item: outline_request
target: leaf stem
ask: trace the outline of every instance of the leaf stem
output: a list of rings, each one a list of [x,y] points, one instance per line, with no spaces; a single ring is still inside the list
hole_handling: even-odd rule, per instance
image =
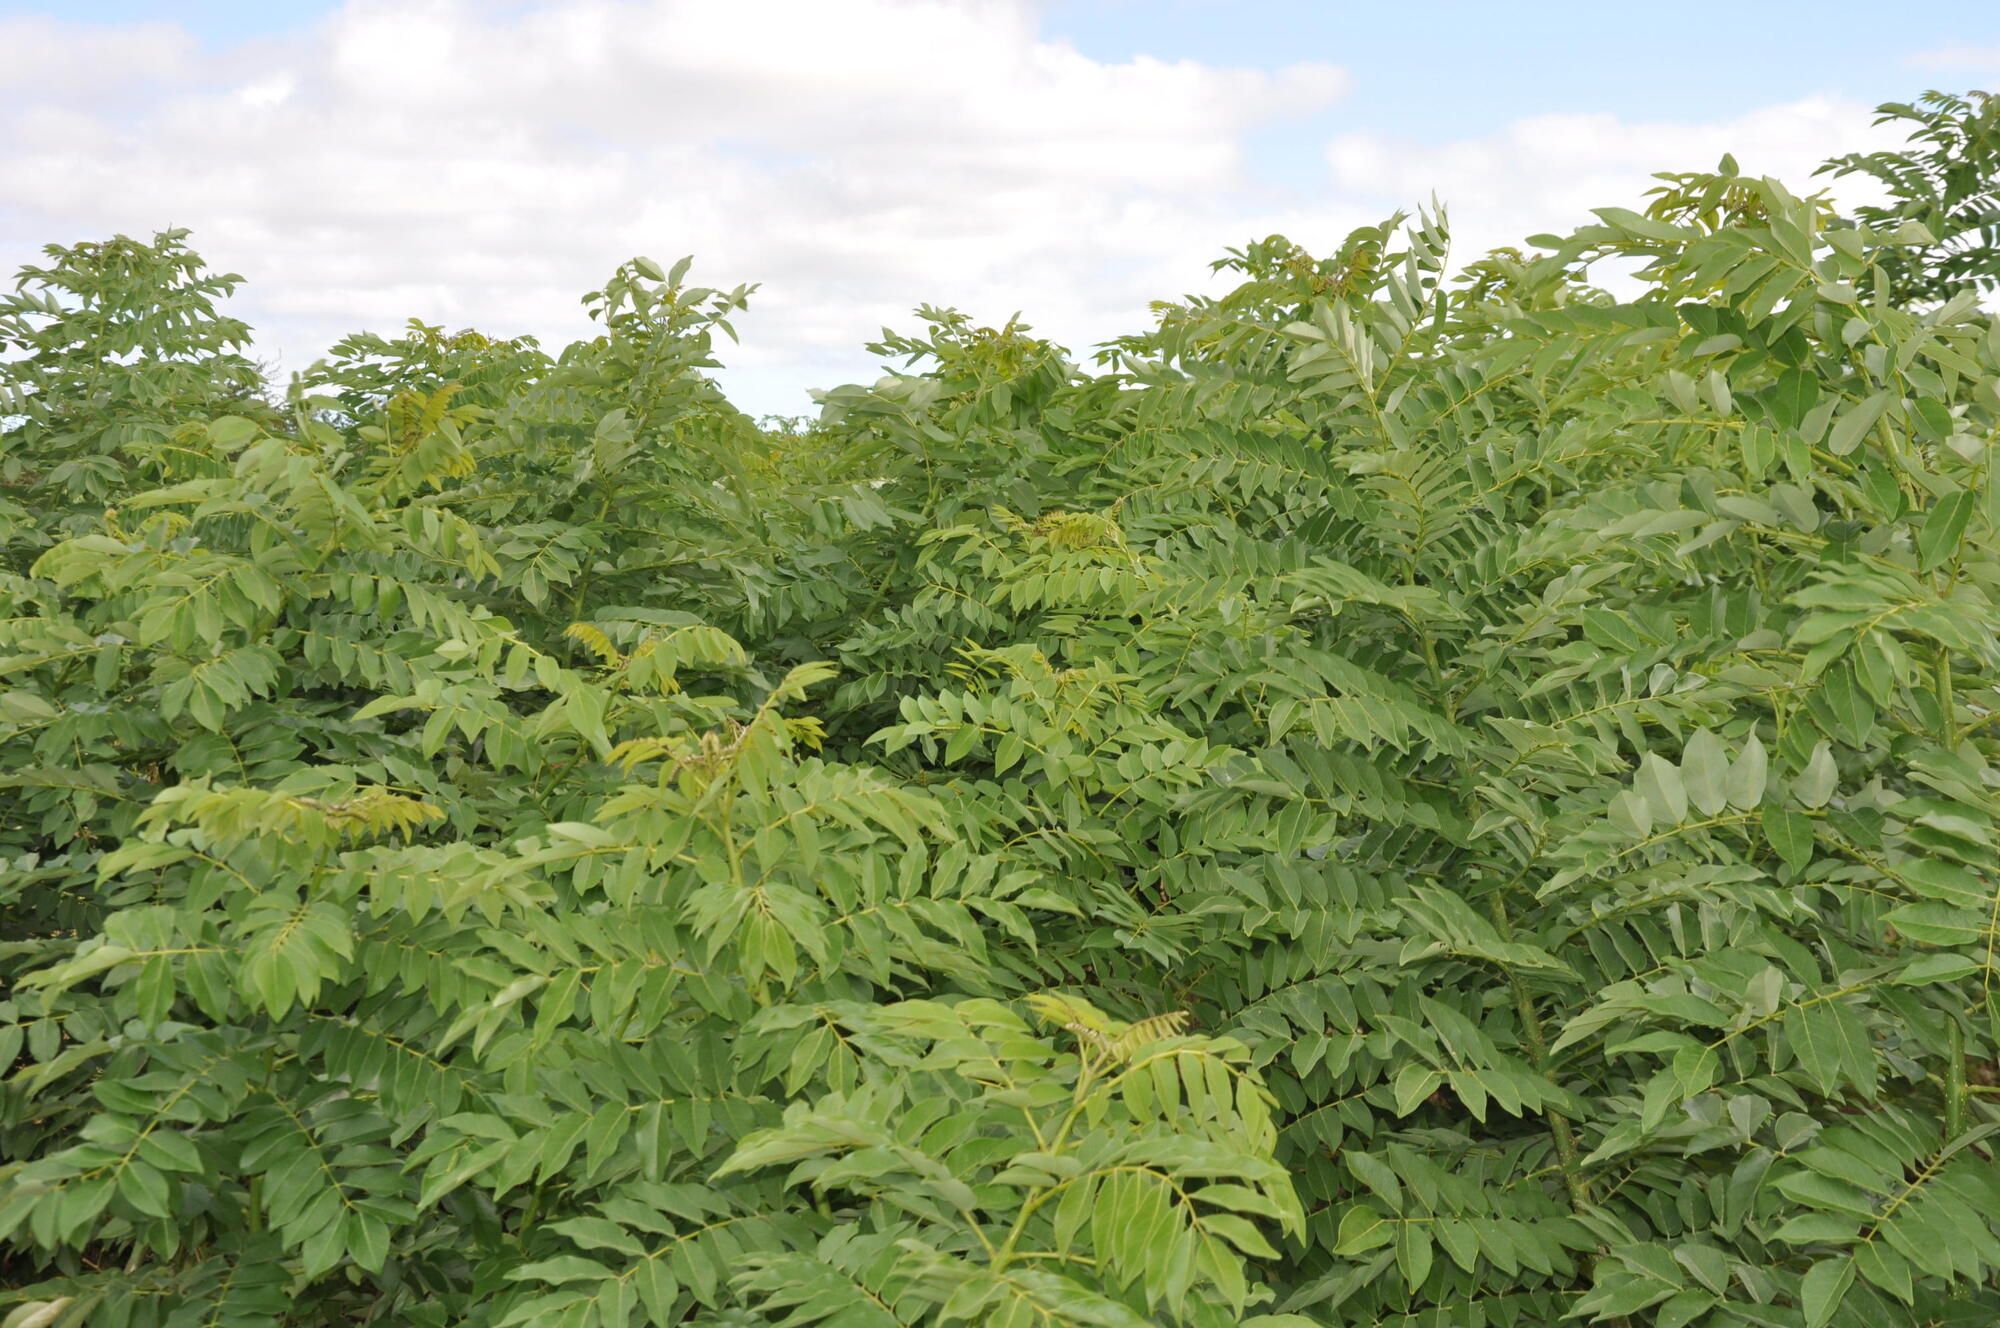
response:
[[[1582,1169],[1578,1144],[1569,1121],[1555,1110],[1545,1110],[1544,1114],[1554,1144],[1563,1181],[1574,1208],[1581,1210],[1590,1205],[1588,1181]],[[1557,1080],[1550,1070],[1545,1032],[1531,993],[1522,978],[1510,967],[1507,974],[1532,1060],[1536,1069],[1553,1083]],[[1489,906],[1492,919],[1503,940],[1511,940],[1513,929],[1503,898],[1495,892]]]
[[[1949,750],[1956,748],[1959,738],[1954,711],[1955,701],[1949,648],[1939,644],[1935,661],[1934,676],[1934,687],[1939,713],[1939,736]]]
[[[1947,1018],[1947,1054],[1945,1096],[1945,1137],[1948,1142],[1965,1133],[1968,1121],[1968,1090],[1962,1028],[1956,1016]]]

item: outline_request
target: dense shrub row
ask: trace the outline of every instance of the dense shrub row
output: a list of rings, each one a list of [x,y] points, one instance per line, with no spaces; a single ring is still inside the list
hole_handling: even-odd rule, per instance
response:
[[[0,310],[0,1259],[24,1325],[1125,1325],[1931,1325],[2000,1315],[2000,1172],[1993,1167],[2000,929],[2000,327],[1976,303],[1994,268],[1993,105],[1977,97],[1899,111],[1931,136],[1908,152],[1839,162],[1891,182],[1891,202],[1853,218],[1734,169],[1669,177],[1655,202],[1447,275],[1442,216],[1359,231],[1323,258],[1275,238],[1230,255],[1231,294],[1174,304],[1087,369],[1028,332],[936,311],[876,349],[910,369],[826,394],[820,421],[759,429],[712,385],[712,341],[746,300],[636,259],[588,298],[600,335],[560,351],[430,327],[350,339],[273,397],[183,235],[53,248]],[[1640,294],[1616,300],[1585,281],[1600,258],[1642,268]]]

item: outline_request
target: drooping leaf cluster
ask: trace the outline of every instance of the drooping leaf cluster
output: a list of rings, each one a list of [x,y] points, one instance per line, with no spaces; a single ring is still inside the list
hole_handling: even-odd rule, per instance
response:
[[[1936,236],[1921,219],[1852,217],[1724,166],[1666,178],[1653,204],[1450,271],[1444,217],[1392,218],[1319,257],[1275,236],[1229,255],[1233,292],[1172,304],[1086,369],[1018,323],[992,330],[944,309],[874,348],[900,369],[826,394],[818,421],[760,429],[707,376],[748,290],[706,290],[639,258],[587,298],[600,334],[560,350],[429,327],[349,338],[272,400],[181,235],[55,250],[0,311],[0,974],[0,1236],[15,1328],[67,1325],[1005,1325],[1626,1325],[1807,1328],[1989,1323],[2000,1310],[2000,995],[2000,329],[1968,290],[1929,300],[1906,277]],[[1588,283],[1600,259],[1640,270],[1629,299]]]

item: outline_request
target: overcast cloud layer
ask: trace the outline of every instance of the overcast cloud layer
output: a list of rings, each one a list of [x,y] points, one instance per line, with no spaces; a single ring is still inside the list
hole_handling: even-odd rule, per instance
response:
[[[1040,330],[1079,349],[1143,323],[1147,301],[1202,287],[1208,259],[1274,229],[1323,250],[1348,229],[1437,194],[1450,206],[1461,257],[1585,219],[1588,207],[1637,200],[1653,170],[1710,168],[1722,152],[1801,187],[1824,156],[1885,141],[1863,104],[1815,98],[1718,122],[1631,123],[1603,113],[1535,117],[1441,144],[1342,134],[1286,181],[1254,178],[1245,146],[1260,130],[1340,104],[1349,80],[1331,63],[1253,70],[1151,60],[1102,63],[1041,35],[1031,0],[659,0],[516,7],[442,0],[357,0],[316,26],[232,49],[208,52],[174,26],[78,27],[42,20],[0,20],[0,262],[27,262],[42,243],[187,225],[210,262],[251,279],[235,310],[259,328],[259,352],[295,369],[348,330],[394,331],[407,317],[558,342],[586,331],[577,298],[628,255],[697,256],[695,278],[716,285],[762,282],[724,380],[751,411],[804,412],[805,389],[873,374],[859,346],[921,302],[954,304],[989,322],[1021,309]]]

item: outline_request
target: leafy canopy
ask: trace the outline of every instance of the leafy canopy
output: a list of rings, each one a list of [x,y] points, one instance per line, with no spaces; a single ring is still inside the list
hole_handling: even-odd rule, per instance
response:
[[[559,350],[427,326],[345,339],[281,394],[266,391],[183,235],[54,248],[0,311],[0,1227],[11,1328],[63,1325],[991,1325],[1002,1328],[1559,1324],[1809,1328],[1989,1323],[2000,1310],[2000,993],[2000,327],[1975,301],[1994,269],[1990,99],[1931,99],[1909,153],[1833,163],[1902,183],[1897,205],[1851,216],[1724,165],[1665,177],[1651,204],[1448,271],[1445,217],[1391,218],[1320,257],[1274,236],[1226,256],[1233,292],[1171,304],[1085,368],[1017,322],[995,330],[933,308],[874,348],[902,369],[824,394],[821,418],[760,429],[706,374],[746,299],[636,258],[587,298],[599,335]],[[1640,271],[1629,299],[1588,284],[1600,259]]]

